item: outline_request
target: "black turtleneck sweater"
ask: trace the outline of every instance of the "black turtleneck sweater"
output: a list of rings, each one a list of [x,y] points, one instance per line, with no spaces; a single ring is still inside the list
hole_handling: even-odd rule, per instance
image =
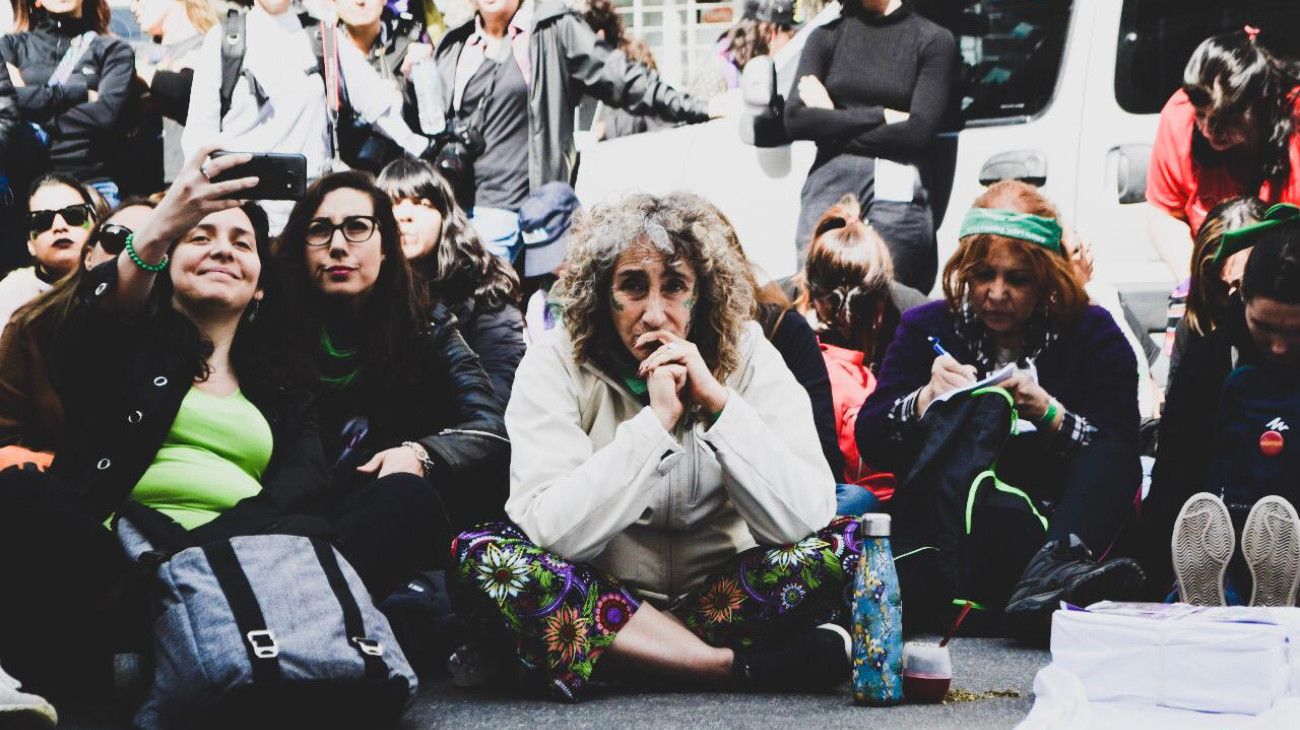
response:
[[[75,37],[92,28],[87,19],[55,16],[38,9],[33,16],[31,30],[0,37],[0,55],[6,63],[20,69],[24,85],[16,89],[17,101],[23,121],[36,123],[50,135],[50,169],[86,181],[108,178],[106,152],[111,146],[124,144],[119,121],[126,106],[134,73],[134,52],[125,41],[104,35],[96,36],[65,85],[45,86]],[[89,100],[92,89],[99,97],[94,101]]]
[[[888,16],[870,16],[861,11],[850,13],[810,32],[801,56],[795,82],[788,95],[785,116],[786,129],[795,138],[817,141],[820,155],[846,153],[911,162],[921,155],[931,142],[950,104],[950,95],[959,60],[957,44],[951,32],[919,15],[906,3]],[[808,75],[816,76],[826,87],[835,106],[833,110],[808,108],[799,97],[798,80]],[[910,113],[908,121],[886,125],[883,110],[887,108]]]

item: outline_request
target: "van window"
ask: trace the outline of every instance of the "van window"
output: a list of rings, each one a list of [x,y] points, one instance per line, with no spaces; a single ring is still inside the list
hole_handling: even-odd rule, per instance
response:
[[[1181,86],[1183,69],[1195,48],[1206,38],[1225,32],[1242,29],[1247,24],[1272,32],[1263,38],[1295,45],[1295,29],[1300,26],[1300,2],[1294,0],[1124,0],[1117,49],[1115,85],[1116,100],[1125,111],[1137,114],[1154,114],[1160,111],[1170,96]],[[1270,49],[1281,55],[1295,55],[1294,47],[1274,46]]]
[[[1031,117],[1042,111],[1051,100],[1060,70],[1073,0],[981,0],[977,2],[953,2],[949,0],[917,0],[915,4],[922,14],[949,29],[958,39],[962,56],[960,116],[965,122],[1016,117]]]

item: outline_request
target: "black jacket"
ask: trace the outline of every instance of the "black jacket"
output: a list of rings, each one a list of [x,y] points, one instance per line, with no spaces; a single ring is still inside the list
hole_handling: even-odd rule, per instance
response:
[[[494,308],[486,306],[471,297],[448,306],[459,322],[459,328],[465,340],[479,357],[490,379],[493,388],[503,405],[509,402],[515,374],[524,354],[526,347],[523,337],[524,323],[522,312],[513,303]]]
[[[156,456],[196,376],[193,362],[184,361],[156,335],[166,318],[183,316],[168,308],[153,314],[126,315],[106,310],[97,303],[117,285],[117,263],[114,259],[85,274],[80,287],[80,299],[55,340],[53,362],[55,386],[64,404],[67,421],[51,472],[80,490],[94,515],[105,518],[124,502]],[[275,446],[258,495],[244,499],[203,528],[205,542],[230,536],[262,532],[324,491],[329,478],[316,427],[310,392],[283,388],[270,392],[256,392],[245,387],[244,393],[264,415],[271,428]]]
[[[0,74],[0,171],[6,171],[12,159],[10,153],[12,145],[16,144],[18,129],[21,119],[17,103],[16,93],[8,73]]]
[[[815,425],[826,461],[838,480],[844,474],[844,458],[839,448],[836,418],[828,371],[816,336],[806,319],[795,310],[776,311],[772,305],[763,305],[762,321],[779,318],[769,338],[796,379],[809,395]]]
[[[133,49],[123,40],[102,35],[95,38],[65,85],[51,87],[45,85],[75,37],[91,28],[86,20],[51,16],[39,10],[33,16],[33,30],[0,36],[0,58],[21,70],[25,86],[16,89],[18,105],[24,121],[36,123],[50,135],[50,169],[86,181],[107,178],[110,174],[107,161],[114,144],[121,144],[120,122],[130,102],[135,74]],[[95,101],[88,101],[92,89],[100,97]]]
[[[459,525],[499,517],[505,501],[510,451],[504,423],[504,404],[496,395],[480,360],[459,333],[455,316],[441,305],[433,310],[430,328],[419,335],[418,353],[429,365],[416,382],[405,382],[404,376],[389,371],[372,378],[361,372],[353,383],[341,387],[322,385],[319,393],[322,433],[328,457],[335,464],[336,486],[342,489],[357,481],[355,468],[379,452],[413,440],[424,446],[434,464],[434,470],[425,476],[438,488],[454,521]],[[350,437],[360,432],[362,422],[365,434],[354,444]]]

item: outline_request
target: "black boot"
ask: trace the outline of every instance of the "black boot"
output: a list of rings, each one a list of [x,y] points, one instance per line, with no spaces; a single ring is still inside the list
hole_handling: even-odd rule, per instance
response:
[[[1061,601],[1083,606],[1102,600],[1133,600],[1141,597],[1146,579],[1137,563],[1129,558],[1117,558],[1098,564],[1091,552],[1078,536],[1071,534],[1067,540],[1053,540],[1044,545],[1032,559],[1012,593],[1006,608],[1007,627],[1014,636],[1042,645],[1049,638],[1051,613]]]

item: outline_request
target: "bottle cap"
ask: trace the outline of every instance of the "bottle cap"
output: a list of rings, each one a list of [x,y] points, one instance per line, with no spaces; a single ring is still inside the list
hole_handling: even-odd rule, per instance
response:
[[[890,536],[891,530],[891,515],[880,513],[869,513],[863,515],[860,520],[863,536],[868,537],[886,537]]]

